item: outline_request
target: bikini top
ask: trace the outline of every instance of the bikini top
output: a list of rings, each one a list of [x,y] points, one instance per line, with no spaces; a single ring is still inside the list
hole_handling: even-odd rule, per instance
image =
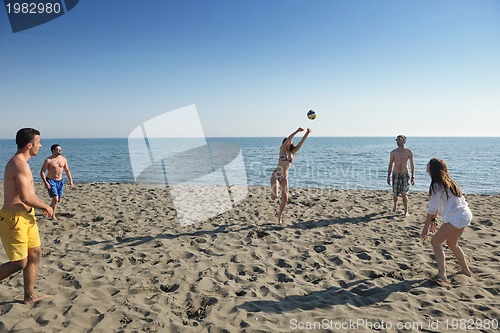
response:
[[[288,157],[286,154],[287,153],[282,153],[284,154],[280,155],[279,160],[282,161],[289,161],[287,162],[291,163],[293,162],[293,158],[292,156],[289,160]]]

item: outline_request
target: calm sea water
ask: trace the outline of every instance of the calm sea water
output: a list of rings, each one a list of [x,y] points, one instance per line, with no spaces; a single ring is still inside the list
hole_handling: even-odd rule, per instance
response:
[[[290,187],[348,189],[366,189],[391,190],[386,181],[390,151],[396,147],[394,138],[382,137],[309,137],[296,156],[289,175]],[[413,150],[414,154],[416,185],[411,188],[412,191],[427,191],[430,180],[424,168],[431,157],[443,158],[447,163],[451,174],[465,193],[488,194],[500,194],[500,138],[444,138],[417,137],[408,139],[407,147]],[[56,142],[63,147],[63,155],[67,157],[75,182],[134,182],[127,139],[42,139],[43,147],[38,156],[31,158],[30,163],[35,179],[39,181],[39,172],[44,159],[50,155],[50,146]],[[248,185],[268,185],[271,172],[277,166],[278,152],[282,138],[207,138],[210,144],[221,142],[235,145],[241,149]],[[3,168],[16,149],[14,140],[0,140],[0,167]],[[3,171],[0,178],[3,179]]]

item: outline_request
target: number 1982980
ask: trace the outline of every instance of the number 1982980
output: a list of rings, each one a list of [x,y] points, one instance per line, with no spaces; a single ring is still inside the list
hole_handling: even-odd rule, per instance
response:
[[[61,12],[61,7],[60,3],[19,3],[16,2],[12,3],[7,3],[6,6],[8,14],[53,14],[57,14]]]
[[[444,322],[446,329],[451,329],[455,330],[459,329],[464,330],[476,330],[480,329],[495,330],[499,330],[499,321],[496,319],[491,320],[489,319],[476,319],[470,318],[472,319],[454,319],[450,320],[446,319]]]

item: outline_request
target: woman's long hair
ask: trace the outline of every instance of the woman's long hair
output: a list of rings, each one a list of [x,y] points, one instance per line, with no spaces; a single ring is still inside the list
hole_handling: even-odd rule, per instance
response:
[[[446,163],[442,160],[436,158],[432,158],[429,162],[429,171],[431,178],[431,183],[429,189],[429,195],[432,195],[434,193],[436,186],[443,187],[445,190],[450,189],[451,193],[458,197],[462,195],[460,188],[456,182],[450,177]],[[448,199],[448,194],[446,190],[447,197]]]
[[[290,150],[292,153],[295,147],[292,143],[290,146]],[[284,138],[282,142],[283,145],[288,138]]]

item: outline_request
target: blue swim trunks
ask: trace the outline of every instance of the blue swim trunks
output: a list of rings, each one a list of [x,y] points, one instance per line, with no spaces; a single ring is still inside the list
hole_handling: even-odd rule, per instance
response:
[[[55,180],[48,178],[47,179],[47,180],[50,186],[50,189],[48,189],[48,193],[50,197],[54,197],[56,196],[60,199],[63,195],[64,183],[62,179],[60,180]]]

